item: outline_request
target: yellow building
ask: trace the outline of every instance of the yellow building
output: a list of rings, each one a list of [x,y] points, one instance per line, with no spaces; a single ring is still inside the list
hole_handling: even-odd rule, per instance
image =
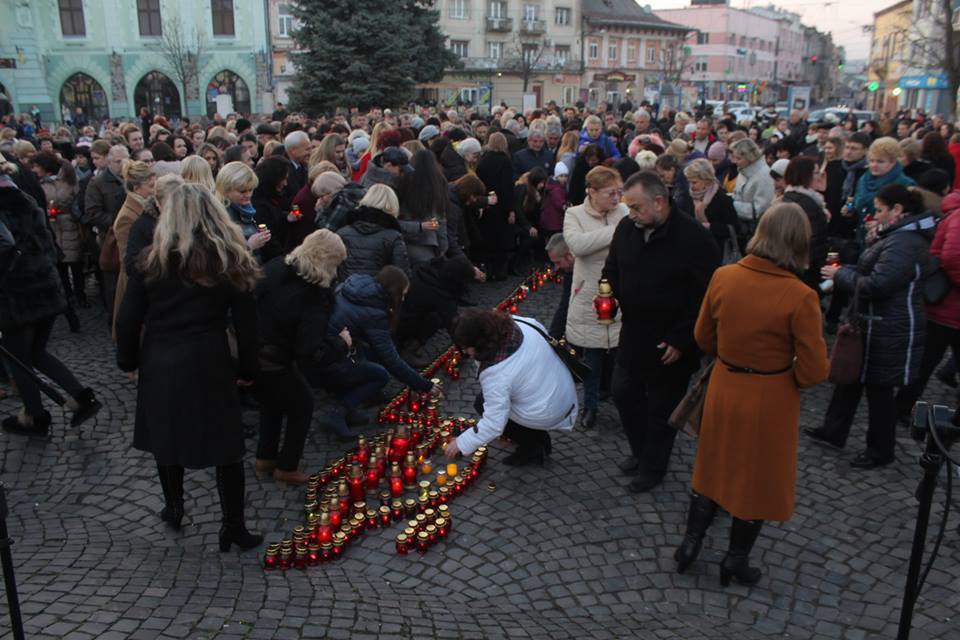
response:
[[[899,80],[906,69],[908,58],[908,35],[912,19],[912,0],[904,0],[875,13],[873,22],[871,47],[868,68],[868,89],[866,106],[881,115],[885,114],[894,115],[898,109]],[[875,85],[874,91],[868,91]]]

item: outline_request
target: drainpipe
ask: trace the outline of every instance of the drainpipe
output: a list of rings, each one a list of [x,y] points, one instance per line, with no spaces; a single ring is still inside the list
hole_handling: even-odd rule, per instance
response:
[[[267,69],[267,80],[269,87],[269,92],[273,98],[272,103],[276,101],[275,98],[272,59],[273,48],[272,43],[272,33],[270,19],[269,4],[269,0],[263,0],[265,23],[264,21],[266,31],[265,35],[266,43],[265,61]],[[263,97],[261,95],[261,107],[265,106],[262,103]],[[269,107],[267,111],[269,114]]]

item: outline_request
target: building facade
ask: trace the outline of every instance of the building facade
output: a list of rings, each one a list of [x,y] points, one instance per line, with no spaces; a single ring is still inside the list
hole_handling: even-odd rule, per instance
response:
[[[583,0],[584,21],[583,38],[584,73],[582,80],[585,102],[592,106],[602,101],[615,106],[626,99],[635,104],[644,99],[674,107],[679,103],[679,85],[691,63],[684,51],[684,43],[692,30],[688,27],[670,22],[656,15],[647,7],[642,7],[633,0]]]
[[[268,41],[264,2],[223,0],[7,0],[0,4],[0,87],[17,113],[28,112],[35,104],[45,122],[72,120],[79,109],[86,120],[135,116],[142,106],[167,117],[212,115],[218,111],[258,112],[269,110],[272,102]],[[179,34],[189,53],[179,57],[195,73],[186,87],[182,86],[174,64],[162,54],[164,36]],[[198,34],[202,43],[199,58],[194,56]]]
[[[294,81],[296,70],[290,54],[297,49],[292,34],[297,25],[293,15],[292,7],[294,3],[289,0],[269,0],[268,14],[270,39],[272,46],[272,57],[273,89],[275,100],[287,104],[288,100],[288,92]]]
[[[684,76],[689,87],[697,89],[704,99],[749,101],[765,100],[776,93],[779,21],[753,12],[734,8],[724,4],[713,4],[655,11],[657,15],[671,22],[685,25],[695,30],[688,38],[689,57],[692,62],[691,70]]]
[[[948,114],[952,120],[956,114],[949,114],[950,106],[949,94],[950,86],[944,69],[945,17],[942,1],[934,0],[913,0],[911,9],[910,24],[906,45],[907,49],[897,87],[900,91],[898,106],[902,108],[921,109],[928,114]],[[960,14],[957,2],[953,2],[952,16],[954,23],[950,26],[954,33],[954,44],[960,37],[957,21]]]
[[[813,103],[823,103],[832,98],[839,98],[838,86],[839,82],[839,74],[844,62],[844,55],[843,48],[835,46],[830,34],[824,33],[812,27],[804,27],[804,52],[801,70],[802,76],[801,84],[811,86],[811,98]]]
[[[448,38],[448,46],[462,61],[464,68],[448,72],[441,82],[420,85],[420,98],[450,105],[460,102],[484,107],[504,102],[514,106],[540,106],[550,101],[569,105],[579,99],[581,68],[580,35],[582,15],[579,0],[435,0],[440,13],[439,27]]]
[[[873,19],[871,45],[867,71],[868,86],[866,107],[877,112],[893,114],[897,111],[902,91],[899,87],[900,80],[906,69],[913,9],[913,0],[903,0],[875,13]]]

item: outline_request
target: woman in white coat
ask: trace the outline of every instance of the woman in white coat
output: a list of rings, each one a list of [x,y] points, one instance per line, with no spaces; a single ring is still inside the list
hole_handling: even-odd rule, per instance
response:
[[[742,221],[741,228],[746,230],[747,235],[751,237],[759,218],[772,203],[774,196],[774,184],[763,154],[755,142],[749,139],[742,139],[731,145],[731,157],[738,169],[738,174],[732,195],[738,218]]]
[[[535,320],[490,310],[468,309],[457,319],[453,334],[454,341],[464,353],[478,361],[481,390],[475,405],[481,417],[475,427],[464,432],[445,447],[445,453],[451,460],[459,454],[469,455],[479,447],[503,434],[518,444],[516,451],[504,459],[504,463],[513,466],[543,462],[552,449],[549,430],[572,430],[577,414],[577,398],[575,385],[570,372],[547,341],[545,328]]]
[[[629,213],[627,207],[621,203],[622,181],[619,173],[612,168],[599,166],[592,169],[586,176],[587,194],[583,204],[567,209],[564,219],[563,236],[575,259],[572,278],[573,282],[567,317],[566,340],[581,352],[586,363],[591,369],[591,374],[584,382],[584,409],[580,425],[589,430],[595,423],[604,365],[618,345],[621,325],[619,315],[612,324],[599,325],[593,305],[602,271],[617,224]]]

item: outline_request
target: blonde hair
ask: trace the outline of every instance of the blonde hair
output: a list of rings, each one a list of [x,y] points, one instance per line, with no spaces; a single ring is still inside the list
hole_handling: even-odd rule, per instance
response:
[[[216,177],[215,188],[220,197],[226,200],[226,193],[230,191],[245,191],[255,189],[259,183],[258,177],[248,165],[239,161],[235,161],[229,163],[222,168]]]
[[[215,191],[215,184],[213,175],[208,162],[198,155],[189,155],[181,161],[180,171],[180,175],[186,183],[202,184],[212,191]]]
[[[920,142],[912,138],[905,138],[907,139],[900,140],[899,143],[903,157],[912,161],[919,159],[922,153],[922,146]]]
[[[315,164],[310,165],[308,171],[308,183],[313,183],[316,178],[323,173],[333,171],[331,172],[340,173],[340,171],[335,164],[326,160],[321,160]]]
[[[809,220],[801,207],[793,203],[779,203],[770,207],[761,217],[755,233],[746,247],[747,253],[769,260],[783,269],[799,274],[809,267],[809,251],[811,228]]]
[[[505,134],[498,132],[496,132],[489,135],[486,149],[490,151],[506,153],[509,153],[509,147]]]
[[[585,118],[583,125],[584,130],[588,125],[594,124],[595,125],[603,126],[603,121],[597,115],[593,114]]]
[[[286,264],[294,268],[298,275],[309,283],[328,288],[336,278],[338,266],[345,260],[347,252],[342,239],[335,233],[327,229],[320,229],[307,236],[284,260]]]
[[[177,188],[185,183],[184,179],[179,174],[167,174],[158,178],[156,183],[154,196],[158,204],[162,206],[168,196]]]
[[[152,169],[146,162],[134,161],[128,159],[123,161],[121,173],[125,188],[129,193],[148,182],[150,178],[155,176]]]
[[[755,162],[762,156],[762,152],[757,144],[752,140],[748,138],[744,138],[733,143],[730,147],[731,153],[737,153],[741,155],[749,162]]]
[[[691,146],[689,142],[680,138],[676,138],[668,144],[665,154],[675,157],[680,163],[684,162],[691,150]]]
[[[392,129],[391,125],[385,121],[381,121],[375,125],[372,131],[369,142],[368,149],[371,158],[377,155],[381,150],[379,147],[379,138],[383,132]]]
[[[344,140],[337,134],[330,133],[325,136],[317,147],[311,154],[308,161],[308,165],[311,166],[324,160],[336,164],[336,155],[335,150],[338,145],[345,145]]]
[[[682,124],[684,125],[691,122],[694,119],[688,113],[684,112],[677,112],[674,118],[674,124]]]
[[[577,132],[573,131],[568,131],[563,134],[557,153],[558,160],[564,153],[576,153],[578,148],[579,136]]]
[[[622,185],[622,177],[615,169],[600,165],[593,168],[586,174],[586,184],[587,188],[597,190],[616,185]]]
[[[13,143],[12,150],[13,153],[18,160],[22,162],[31,158],[37,153],[36,147],[30,142],[26,140],[18,140]]]
[[[873,141],[868,150],[867,157],[878,157],[893,161],[898,161],[901,156],[901,149],[900,144],[895,138],[889,137],[882,137]]]
[[[264,146],[263,152],[260,158],[260,162],[261,161],[266,158],[274,155],[274,151],[278,148],[283,148],[283,143],[279,141],[275,140],[269,140]]]
[[[419,140],[409,140],[401,143],[401,148],[406,150],[413,154],[427,149]]]
[[[211,288],[224,280],[241,291],[252,291],[261,271],[256,260],[246,244],[239,226],[232,222],[223,204],[204,186],[197,184],[183,184],[170,193],[163,205],[150,250],[143,260],[143,271],[149,283],[175,275],[188,282]]]
[[[701,180],[709,182],[717,182],[716,173],[714,168],[708,160],[702,158],[698,158],[691,161],[683,171],[684,176],[689,180]]]
[[[646,170],[653,170],[656,164],[657,156],[653,151],[642,149],[635,155],[634,159],[641,171]]]
[[[383,211],[395,217],[399,216],[399,201],[393,189],[387,185],[383,184],[373,184],[359,202],[359,206],[366,206]]]

